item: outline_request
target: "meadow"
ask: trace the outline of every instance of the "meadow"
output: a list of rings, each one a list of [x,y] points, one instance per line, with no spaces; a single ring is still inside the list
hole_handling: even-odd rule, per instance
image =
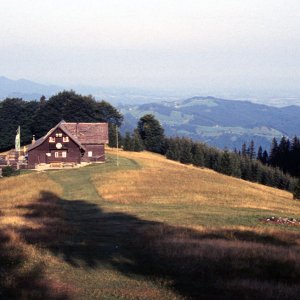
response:
[[[119,151],[119,167],[116,162],[116,150],[108,149],[108,163],[72,170],[60,170],[26,174],[15,177],[0,179],[0,298],[7,299],[261,299],[295,299],[300,293],[300,227],[270,224],[262,220],[271,216],[300,218],[300,202],[293,200],[290,193],[222,175],[212,171],[170,161],[159,155],[145,152],[139,153]]]

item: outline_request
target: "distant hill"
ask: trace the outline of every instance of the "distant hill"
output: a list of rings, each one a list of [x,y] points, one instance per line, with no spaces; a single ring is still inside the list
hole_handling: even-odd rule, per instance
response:
[[[139,103],[160,102],[167,99],[172,101],[179,98],[167,92],[153,92],[149,90],[132,88],[105,87],[97,86],[72,85],[64,86],[49,85],[37,83],[26,79],[13,80],[3,76],[0,76],[0,100],[4,99],[8,97],[13,98],[21,98],[25,100],[33,100],[38,99],[44,94],[47,98],[63,90],[70,90],[72,89],[79,93],[86,95],[91,94],[98,100],[106,100],[114,104],[123,103],[127,103],[134,104]]]
[[[123,133],[127,130],[131,131],[136,125],[137,121],[142,115],[150,113],[155,115],[162,124],[165,129],[167,135],[176,136],[186,136],[195,140],[199,140],[220,148],[228,147],[232,149],[235,147],[240,148],[244,142],[249,142],[253,139],[256,145],[261,145],[268,150],[273,137],[280,138],[284,135],[291,137],[300,134],[300,106],[291,106],[280,108],[254,103],[248,101],[228,100],[220,99],[212,97],[194,97],[187,100],[136,105],[124,105],[119,107],[125,118],[125,123],[122,129]]]
[[[13,80],[0,75],[0,99],[8,97],[14,98],[12,97],[21,98],[28,100],[39,99],[41,95],[51,96],[61,90],[62,90],[62,87],[51,85],[46,85],[38,83],[25,79]]]

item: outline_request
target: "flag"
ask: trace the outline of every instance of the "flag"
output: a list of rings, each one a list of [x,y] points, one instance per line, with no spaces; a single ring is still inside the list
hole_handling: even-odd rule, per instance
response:
[[[20,126],[18,126],[17,133],[15,139],[15,150],[19,152],[20,150]]]

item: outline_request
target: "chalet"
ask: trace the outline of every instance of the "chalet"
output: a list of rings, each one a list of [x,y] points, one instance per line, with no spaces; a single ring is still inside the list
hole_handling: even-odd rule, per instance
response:
[[[61,121],[44,136],[41,138],[33,142],[28,148],[28,168],[34,168],[39,164],[53,164],[58,163],[75,164],[79,164],[83,162],[105,162],[105,146],[108,142],[108,123],[70,123],[63,121]]]

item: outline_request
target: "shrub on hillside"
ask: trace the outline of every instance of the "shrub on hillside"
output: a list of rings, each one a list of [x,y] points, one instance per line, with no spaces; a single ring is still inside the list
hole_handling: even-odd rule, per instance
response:
[[[5,166],[7,167],[3,167],[2,170],[2,175],[3,177],[7,177],[15,175],[18,175],[19,173],[19,172],[14,170],[11,166]]]

